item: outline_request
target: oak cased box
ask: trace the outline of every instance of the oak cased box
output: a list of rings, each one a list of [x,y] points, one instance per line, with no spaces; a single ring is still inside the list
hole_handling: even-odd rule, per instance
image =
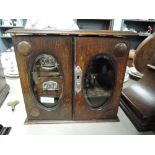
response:
[[[121,92],[129,49],[129,37],[135,34],[124,32],[102,31],[60,31],[34,30],[22,30],[12,30],[11,32],[15,33],[13,40],[20,77],[27,115],[27,123],[48,123],[52,121],[89,121],[87,120],[98,121],[116,119],[119,105]]]

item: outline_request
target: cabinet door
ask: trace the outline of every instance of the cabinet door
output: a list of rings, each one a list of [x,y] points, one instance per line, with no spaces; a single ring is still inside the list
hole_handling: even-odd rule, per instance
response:
[[[126,40],[121,38],[107,37],[76,37],[75,40],[75,58],[74,81],[75,79],[74,87],[75,91],[74,96],[74,120],[96,120],[108,118],[116,118],[117,114],[122,85],[125,71],[127,58],[128,54],[127,45],[128,44]]]
[[[14,43],[19,70],[21,82],[28,118],[28,120],[68,120],[72,119],[72,59],[72,40],[70,37],[64,38],[66,37],[42,36],[16,36],[14,39]]]

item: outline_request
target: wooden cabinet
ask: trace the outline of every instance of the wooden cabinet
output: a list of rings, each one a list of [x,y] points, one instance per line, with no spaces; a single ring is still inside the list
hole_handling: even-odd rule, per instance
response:
[[[136,34],[133,33],[104,31],[85,31],[81,30],[77,31],[61,31],[37,30],[16,29],[8,31],[16,34],[13,39],[17,61],[26,109],[28,123],[42,123],[54,121],[89,121],[87,120],[99,121],[107,119],[116,119],[119,103],[125,70],[127,61],[130,37]]]

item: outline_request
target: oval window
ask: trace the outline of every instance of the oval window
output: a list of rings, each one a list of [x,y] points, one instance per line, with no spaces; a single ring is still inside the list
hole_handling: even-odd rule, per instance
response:
[[[85,74],[84,84],[85,92],[85,96],[88,104],[93,108],[98,108],[102,106],[107,103],[107,101],[110,97],[112,94],[115,83],[115,72],[113,63],[111,59],[107,56],[102,55],[98,55],[92,59],[89,63]]]
[[[32,79],[32,87],[34,94],[34,95],[39,103],[46,108],[52,108],[58,104],[62,93],[62,83],[63,77],[59,64],[56,59],[52,56],[47,54],[44,54],[37,57],[32,68],[32,73],[31,71]]]

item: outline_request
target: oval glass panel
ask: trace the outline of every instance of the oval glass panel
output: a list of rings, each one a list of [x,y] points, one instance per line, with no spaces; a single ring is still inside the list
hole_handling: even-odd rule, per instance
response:
[[[115,83],[115,73],[114,66],[111,59],[109,57],[102,55],[98,55],[90,61],[88,65],[88,67],[85,74],[84,84],[85,92],[85,96],[88,104],[93,108],[98,108],[104,105],[110,97],[112,94]]]
[[[46,108],[52,108],[56,106],[59,102],[62,92],[62,83],[63,77],[59,64],[56,59],[52,56],[47,54],[42,54],[36,58],[34,65],[33,65],[31,74],[32,76],[32,87],[34,94],[34,95],[39,103]]]

